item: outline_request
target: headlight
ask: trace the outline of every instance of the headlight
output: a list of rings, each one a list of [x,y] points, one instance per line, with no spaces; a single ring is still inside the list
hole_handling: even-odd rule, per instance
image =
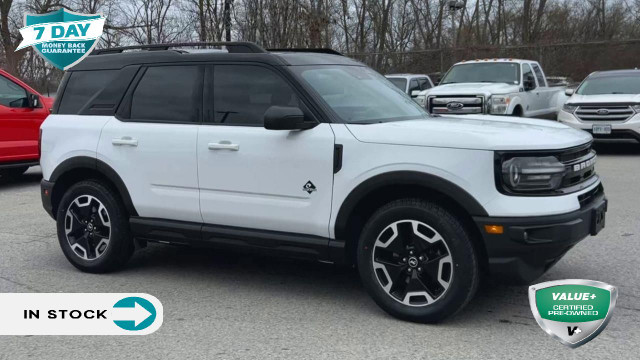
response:
[[[640,113],[640,105],[633,105],[633,108],[636,113]]]
[[[564,175],[566,171],[565,167],[555,156],[545,156],[543,157],[513,157],[503,162],[501,166],[501,174],[502,184],[508,192],[525,193],[556,190],[561,186]]]
[[[564,104],[562,110],[569,113],[574,113],[578,106],[570,104]]]
[[[511,100],[510,96],[506,95],[495,95],[490,97],[488,105],[490,114],[506,114],[509,104]]]

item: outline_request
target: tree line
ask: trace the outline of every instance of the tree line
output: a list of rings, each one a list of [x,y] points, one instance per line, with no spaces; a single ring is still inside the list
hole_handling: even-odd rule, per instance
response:
[[[0,0],[0,66],[36,85],[60,77],[60,72],[50,67],[31,49],[15,50],[21,39],[18,29],[23,26],[24,13],[41,14],[63,8],[86,14],[102,13],[107,19],[99,47],[178,42],[240,40],[253,41],[267,48],[332,48],[357,57],[367,56],[367,62],[381,71],[400,66],[390,57],[381,55],[435,49],[460,49],[482,46],[498,47],[533,46],[557,43],[575,43],[640,39],[640,0],[433,0]]]

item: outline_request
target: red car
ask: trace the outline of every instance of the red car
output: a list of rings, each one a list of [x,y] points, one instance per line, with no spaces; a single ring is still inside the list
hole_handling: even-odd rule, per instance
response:
[[[49,114],[54,99],[43,96],[26,84],[0,68],[0,177],[15,176],[23,174],[31,166],[39,165],[39,129],[42,123]]]

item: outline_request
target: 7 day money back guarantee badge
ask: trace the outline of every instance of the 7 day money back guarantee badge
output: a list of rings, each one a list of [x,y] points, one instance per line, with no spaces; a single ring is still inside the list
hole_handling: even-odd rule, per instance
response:
[[[99,14],[80,14],[62,8],[56,11],[44,14],[26,14],[24,20],[25,26],[19,30],[23,39],[15,51],[31,46],[47,61],[53,65],[63,70],[69,69],[90,54],[103,32],[105,18]]]
[[[534,317],[540,326],[550,335],[569,347],[575,348],[586,343],[594,338],[604,329],[611,318],[617,297],[617,288],[599,281],[585,280],[561,280],[532,285],[529,289],[529,300]]]

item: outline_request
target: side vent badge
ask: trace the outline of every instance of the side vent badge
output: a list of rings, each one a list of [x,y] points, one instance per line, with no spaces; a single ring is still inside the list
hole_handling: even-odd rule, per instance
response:
[[[309,194],[316,191],[317,189],[314,184],[310,181],[308,181],[303,187],[303,191],[307,192]]]

